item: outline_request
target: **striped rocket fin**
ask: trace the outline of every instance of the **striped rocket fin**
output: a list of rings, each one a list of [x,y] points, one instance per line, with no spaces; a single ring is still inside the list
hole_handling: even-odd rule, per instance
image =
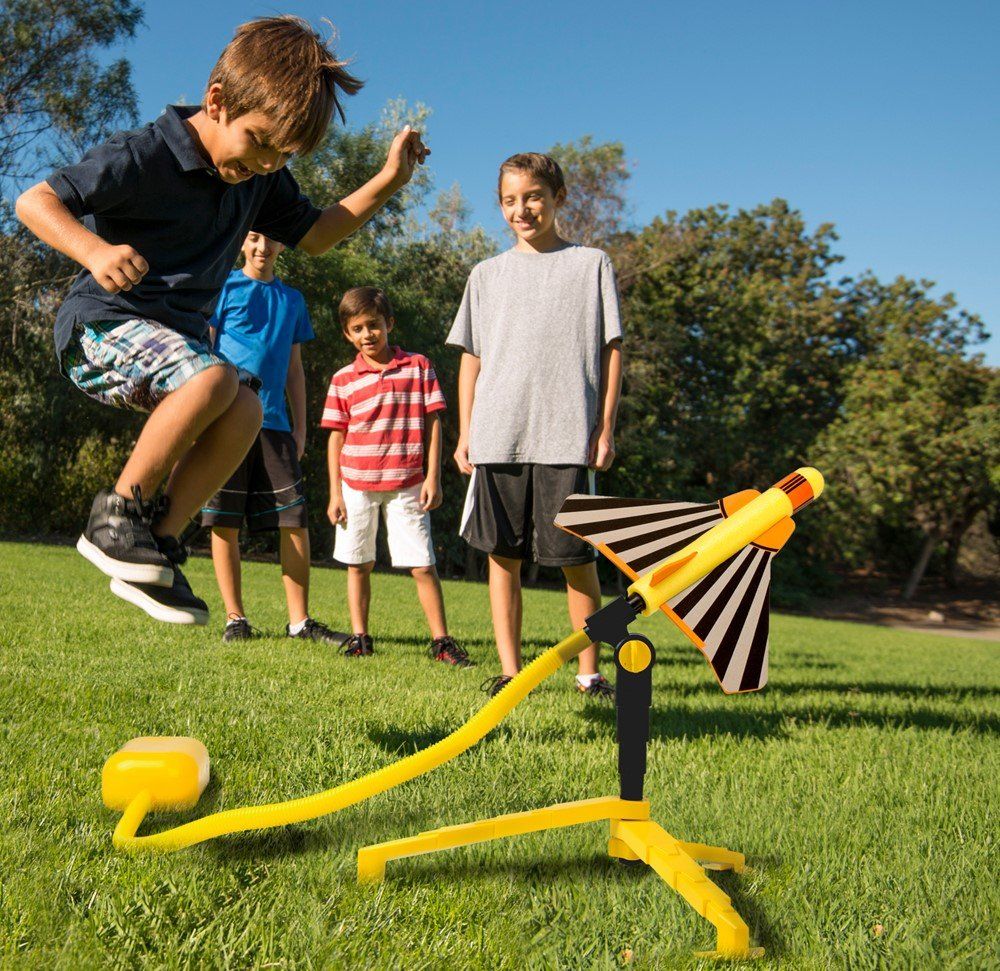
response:
[[[770,567],[775,550],[752,543],[717,567],[662,608],[678,625],[704,654],[725,693],[756,691],[766,684],[768,675]]]
[[[699,503],[628,499],[574,494],[567,497],[554,521],[555,525],[589,542],[633,580],[664,562],[677,551],[724,519],[723,500],[710,503]]]

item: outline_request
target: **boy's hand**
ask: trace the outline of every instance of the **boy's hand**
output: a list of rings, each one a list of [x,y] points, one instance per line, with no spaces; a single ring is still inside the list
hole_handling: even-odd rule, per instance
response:
[[[439,507],[443,500],[443,496],[442,491],[436,480],[428,477],[424,481],[421,487],[420,496],[420,504],[422,509],[426,512],[430,511]]]
[[[601,472],[607,471],[613,463],[615,456],[615,450],[613,432],[597,428],[591,435],[588,452],[588,467]]]
[[[296,448],[297,459],[301,460],[304,453],[306,441],[306,432],[304,428],[302,430],[295,428],[292,433]]]
[[[431,151],[423,143],[419,132],[412,130],[408,124],[394,138],[389,149],[384,170],[390,177],[392,184],[398,189],[410,181],[417,164],[422,164]]]
[[[471,475],[474,468],[473,464],[469,461],[468,454],[469,448],[467,440],[460,438],[453,457],[460,472],[465,475]]]
[[[331,496],[327,512],[328,518],[334,526],[339,525],[347,527],[347,510],[342,493]]]
[[[134,285],[139,283],[149,270],[148,262],[131,246],[106,244],[97,250],[86,266],[100,286],[110,293],[131,290]]]

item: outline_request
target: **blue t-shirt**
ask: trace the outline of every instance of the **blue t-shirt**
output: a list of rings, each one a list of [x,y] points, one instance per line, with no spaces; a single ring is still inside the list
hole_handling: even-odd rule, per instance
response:
[[[238,268],[227,278],[210,324],[216,331],[215,349],[230,362],[258,376],[263,383],[259,393],[263,407],[263,428],[291,432],[285,404],[285,392],[292,345],[312,340],[314,336],[304,298],[300,292],[286,285],[276,278],[269,283],[252,279]]]

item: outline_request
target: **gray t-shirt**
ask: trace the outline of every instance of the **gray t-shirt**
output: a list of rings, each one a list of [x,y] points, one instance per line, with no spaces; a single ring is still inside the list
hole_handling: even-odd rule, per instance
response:
[[[458,313],[446,342],[482,359],[476,386],[469,439],[469,459],[473,464],[521,463],[586,465],[589,438],[597,420],[602,348],[622,335],[615,273],[609,257],[602,250],[571,244],[550,253],[528,253],[511,249],[473,267]]]

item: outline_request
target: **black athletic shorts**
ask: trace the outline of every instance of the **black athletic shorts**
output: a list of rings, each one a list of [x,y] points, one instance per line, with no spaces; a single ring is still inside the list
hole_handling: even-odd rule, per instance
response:
[[[586,466],[558,466],[535,464],[489,464],[476,466],[471,477],[459,534],[474,548],[503,557],[522,559],[532,558],[544,566],[572,566],[585,564],[596,559],[596,551],[584,541],[556,527],[553,522],[567,496],[576,493],[594,495],[594,476]]]
[[[202,509],[202,525],[239,528],[245,518],[250,533],[308,526],[308,518],[301,472],[294,439],[290,432],[262,428],[244,460],[225,484]]]

